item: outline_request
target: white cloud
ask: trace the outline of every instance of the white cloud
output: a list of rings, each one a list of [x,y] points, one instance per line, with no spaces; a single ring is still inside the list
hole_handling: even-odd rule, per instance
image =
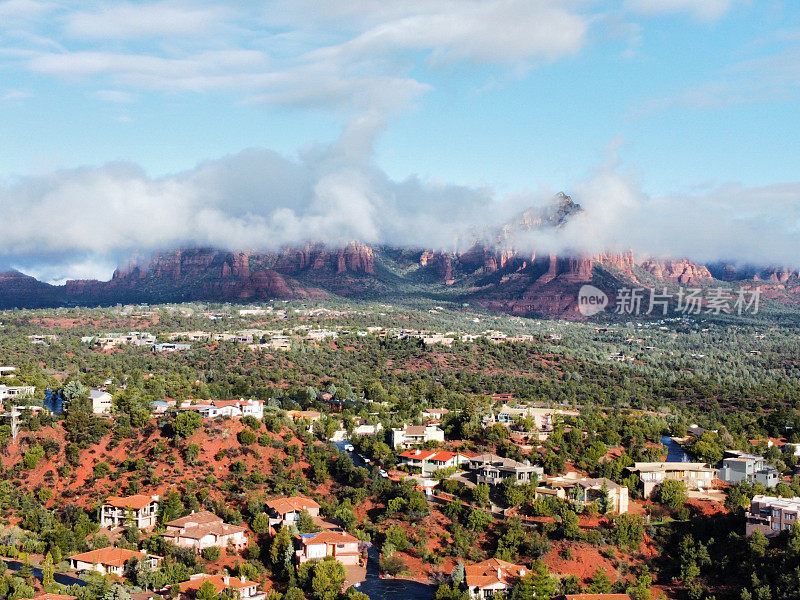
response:
[[[38,17],[51,10],[54,6],[52,2],[47,2],[36,0],[2,0],[0,3],[0,23],[7,25],[16,21],[23,21]]]
[[[70,13],[66,18],[65,29],[70,36],[86,38],[115,39],[132,39],[146,37],[171,36],[195,36],[204,34],[218,27],[229,13],[223,6],[194,6],[186,2],[163,1],[152,3],[106,3],[98,11]]]
[[[39,44],[21,42],[14,49],[32,71],[104,89],[118,87],[169,92],[221,90],[239,92],[244,102],[364,110],[394,111],[430,88],[424,80],[424,64],[445,68],[457,63],[501,65],[517,71],[579,52],[584,45],[590,18],[579,11],[580,2],[512,0],[436,0],[381,3],[371,1],[311,3],[303,0],[275,0],[262,4],[167,0],[156,2],[101,2],[98,8],[75,10],[63,3],[58,14],[67,38],[58,40],[64,47],[45,49]],[[79,43],[85,39],[92,41],[90,46]]]
[[[632,11],[648,15],[654,15],[684,12],[691,14],[695,18],[703,20],[714,20],[720,18],[732,8],[739,0],[626,0],[626,6]]]
[[[118,90],[99,90],[92,95],[98,99],[107,102],[122,104],[126,104],[134,102],[135,98],[132,94]]]
[[[502,197],[492,190],[427,182],[414,178],[394,182],[369,159],[372,143],[384,124],[381,113],[373,113],[355,121],[334,145],[309,149],[296,161],[267,150],[255,149],[202,163],[192,170],[157,179],[147,177],[140,168],[126,163],[70,170],[23,179],[0,190],[0,210],[7,226],[0,255],[5,263],[26,264],[54,280],[83,264],[85,277],[93,265],[107,265],[141,252],[197,245],[233,249],[271,250],[318,241],[337,247],[355,239],[368,243],[443,249],[464,249],[477,239],[488,238],[522,210],[550,202],[552,190]],[[697,261],[736,260],[767,264],[800,265],[796,242],[800,229],[800,183],[754,188],[731,185],[694,195],[648,197],[611,164],[576,188],[574,197],[585,209],[561,229],[517,234],[509,242],[516,249],[570,255],[632,250],[639,256],[688,257]],[[43,221],[59,236],[40,236]]]

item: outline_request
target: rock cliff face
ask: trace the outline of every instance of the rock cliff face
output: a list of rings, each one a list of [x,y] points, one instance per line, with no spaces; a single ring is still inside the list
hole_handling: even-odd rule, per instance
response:
[[[182,248],[160,253],[117,270],[110,281],[69,281],[63,286],[52,286],[17,272],[0,273],[0,307],[37,307],[82,304],[90,305],[135,302],[172,302],[194,300],[322,299],[332,294],[348,297],[386,299],[407,293],[440,295],[446,285],[452,298],[515,314],[531,314],[579,318],[576,301],[580,286],[590,283],[601,287],[613,298],[615,290],[625,286],[674,285],[702,285],[713,280],[761,282],[772,298],[800,300],[800,282],[797,269],[744,267],[720,263],[706,267],[684,259],[648,259],[637,261],[632,253],[567,256],[520,251],[515,245],[515,239],[535,240],[538,233],[562,227],[582,209],[567,196],[560,193],[549,208],[526,211],[511,223],[460,252],[368,246],[354,241],[338,249],[315,243],[271,252],[226,251],[208,248]]]
[[[646,260],[639,266],[654,276],[659,279],[681,284],[689,284],[698,283],[713,279],[711,274],[707,267],[697,264],[685,259],[678,260]]]
[[[35,308],[53,306],[58,301],[58,289],[54,286],[39,281],[32,277],[23,274],[17,271],[0,272],[0,308],[21,308],[26,307]]]

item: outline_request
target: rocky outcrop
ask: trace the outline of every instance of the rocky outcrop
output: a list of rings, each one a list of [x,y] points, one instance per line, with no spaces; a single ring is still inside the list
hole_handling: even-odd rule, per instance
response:
[[[58,287],[41,282],[30,276],[13,270],[11,271],[0,272],[0,308],[35,308],[52,306],[58,303]]]
[[[685,259],[679,259],[671,260],[647,260],[641,263],[640,267],[655,277],[665,281],[682,284],[691,284],[703,282],[713,279],[711,274],[707,267],[697,264]]]

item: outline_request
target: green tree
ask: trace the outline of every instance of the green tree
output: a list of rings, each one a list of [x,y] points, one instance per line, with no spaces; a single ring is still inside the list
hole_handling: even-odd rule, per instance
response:
[[[216,561],[220,558],[221,554],[221,548],[218,546],[211,546],[203,549],[201,552],[202,558],[210,562]]]
[[[46,589],[54,583],[55,568],[51,553],[47,552],[43,561],[41,564],[42,580],[42,586]]]
[[[185,439],[191,436],[198,428],[202,426],[202,419],[199,413],[193,410],[183,410],[175,418],[172,424],[173,431],[178,436]]]
[[[543,562],[536,560],[533,565],[530,572],[524,576],[517,582],[512,590],[511,596],[511,600],[540,600],[543,598],[550,598],[558,592],[558,583],[556,579],[550,576],[547,566]]]
[[[207,580],[202,583],[197,592],[196,596],[196,600],[217,600],[217,595],[216,588],[212,582]]]
[[[253,531],[257,533],[266,533],[269,529],[269,517],[266,513],[260,512],[254,517],[252,524]]]
[[[671,510],[676,510],[684,506],[688,498],[688,494],[686,485],[683,481],[667,479],[658,486],[655,496],[655,500]]]
[[[594,573],[589,584],[588,591],[595,594],[603,594],[610,593],[612,589],[612,583],[605,569],[599,568]]]

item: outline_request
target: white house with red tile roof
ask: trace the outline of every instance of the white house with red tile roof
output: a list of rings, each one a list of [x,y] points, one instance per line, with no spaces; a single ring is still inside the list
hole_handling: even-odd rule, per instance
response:
[[[250,541],[245,528],[225,523],[220,517],[207,511],[201,511],[165,523],[166,530],[163,535],[172,541],[176,546],[193,549],[198,553],[207,547],[217,546],[223,549],[233,547],[237,552],[245,549]]]
[[[422,475],[427,476],[438,470],[450,467],[457,467],[469,460],[460,454],[446,451],[434,451],[415,449],[405,451],[399,455],[401,465],[407,465],[414,471],[418,470]]]
[[[244,576],[240,577],[231,577],[225,574],[217,574],[213,575],[201,574],[191,575],[189,580],[179,584],[180,595],[184,598],[194,598],[202,585],[207,581],[214,585],[217,595],[228,589],[237,590],[239,597],[243,600],[264,600],[266,594],[258,590],[259,583],[247,580]]]
[[[512,589],[516,582],[527,574],[525,567],[494,558],[465,567],[465,579],[470,597],[479,600],[483,600]]]
[[[101,527],[125,527],[133,525],[140,529],[152,529],[156,524],[159,496],[155,495],[150,496],[139,494],[125,497],[111,496],[106,499],[101,507],[100,521]]]
[[[77,570],[92,570],[104,575],[111,574],[123,576],[125,565],[132,559],[145,560],[151,568],[155,568],[159,561],[160,557],[122,548],[108,547],[74,555],[69,557],[70,568]]]
[[[290,497],[279,498],[267,501],[266,505],[269,511],[270,523],[270,527],[276,527],[280,525],[290,526],[296,523],[304,509],[313,517],[319,517],[320,505],[313,500],[305,497],[296,496]]]
[[[343,531],[335,531],[328,530],[316,533],[299,534],[295,537],[299,540],[300,547],[295,553],[299,565],[311,560],[320,560],[330,556],[345,565],[358,565],[361,555],[358,539]]]

